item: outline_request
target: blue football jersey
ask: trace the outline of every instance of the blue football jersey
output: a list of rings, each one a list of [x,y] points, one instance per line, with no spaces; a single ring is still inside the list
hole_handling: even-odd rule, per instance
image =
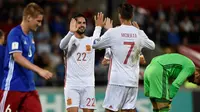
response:
[[[3,66],[5,51],[5,46],[1,45],[0,46],[0,87],[1,87],[4,76],[3,78],[4,75]]]
[[[35,84],[33,78],[33,71],[30,70],[23,67],[16,62],[14,60],[12,54],[15,52],[21,52],[24,57],[32,63],[33,63],[34,56],[35,50],[35,45],[32,32],[31,32],[27,35],[24,34],[20,25],[18,25],[11,30],[8,35],[6,48],[5,52],[4,63],[4,77],[2,85],[2,89],[4,90],[19,91],[30,91],[35,90]]]

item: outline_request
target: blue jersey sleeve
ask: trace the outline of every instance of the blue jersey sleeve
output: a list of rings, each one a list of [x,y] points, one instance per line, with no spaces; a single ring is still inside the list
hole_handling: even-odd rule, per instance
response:
[[[20,36],[15,35],[17,36],[13,35],[9,35],[8,38],[7,42],[8,46],[8,50],[9,54],[13,53],[14,52],[22,52],[22,46],[20,38]]]

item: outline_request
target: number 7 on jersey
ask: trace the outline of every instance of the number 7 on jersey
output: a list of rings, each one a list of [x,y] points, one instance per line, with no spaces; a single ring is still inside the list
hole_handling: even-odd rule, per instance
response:
[[[133,48],[135,44],[134,42],[124,42],[124,45],[129,45],[130,47],[129,51],[128,52],[124,61],[124,64],[127,64],[128,58],[129,58]]]

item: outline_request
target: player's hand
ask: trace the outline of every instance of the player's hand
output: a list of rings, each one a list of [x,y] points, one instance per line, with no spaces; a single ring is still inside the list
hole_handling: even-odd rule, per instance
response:
[[[109,28],[113,28],[113,20],[111,20],[111,19],[107,17],[108,18],[105,18],[104,23],[104,27],[107,31]]]
[[[143,55],[140,55],[140,64],[146,64],[146,61]]]
[[[104,58],[101,63],[101,64],[105,66],[109,64],[110,63],[110,59],[108,59]]]
[[[132,24],[134,26],[139,29],[140,29],[139,24],[138,26],[137,22],[133,21]]]
[[[104,26],[104,14],[102,12],[98,12],[98,14],[94,16],[95,24],[97,26],[102,26],[100,27]]]
[[[70,32],[76,33],[75,32],[79,29],[77,27],[77,23],[75,19],[73,17],[70,22]]]
[[[39,71],[39,75],[42,77],[47,80],[51,78],[52,78],[53,74],[47,70],[42,69],[42,70]]]

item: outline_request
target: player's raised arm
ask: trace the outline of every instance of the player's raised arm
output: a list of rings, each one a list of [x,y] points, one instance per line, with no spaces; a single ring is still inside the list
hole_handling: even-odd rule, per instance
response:
[[[113,21],[109,18],[107,16],[104,20],[104,16],[103,13],[99,12],[101,13],[99,13],[95,16],[94,17],[96,28],[95,26],[95,31],[93,33],[93,38],[97,40],[98,42],[101,38],[100,39],[101,29],[103,27],[107,30],[113,27],[112,23],[113,25]]]
[[[140,64],[146,64],[146,62],[145,58],[143,54],[140,54]],[[139,29],[140,29],[140,28],[136,21],[133,21],[132,24],[134,26]]]
[[[67,49],[68,45],[69,42],[71,38],[74,34],[74,32],[76,32],[78,30],[76,20],[73,18],[72,17],[70,24],[70,30],[66,36],[62,39],[59,46],[60,46],[60,49],[65,50],[63,49]]]
[[[93,34],[92,38],[95,40],[96,39],[100,38],[101,31],[102,27],[104,24],[104,14],[102,12],[98,12],[97,15],[94,16],[95,26],[96,26],[94,31]]]
[[[106,19],[105,17],[104,24],[104,28],[107,30],[111,28],[113,28],[113,20],[111,20],[111,19],[107,17]]]
[[[155,43],[151,40],[150,40],[143,30],[140,30],[140,28],[136,21],[133,21],[132,24],[133,26],[139,29],[139,36],[140,36],[142,40],[141,43],[142,41],[142,46],[148,48],[152,50],[155,49]]]
[[[95,24],[95,26],[100,26],[100,27],[104,26],[104,14],[102,12],[98,12],[97,15],[94,16]]]
[[[155,48],[155,43],[151,40],[150,40],[146,34],[145,34],[143,30],[139,30],[139,34],[141,37],[142,41],[140,42],[142,42],[142,46],[146,48],[148,48],[152,50],[156,49]]]
[[[100,38],[100,40],[96,41],[95,42],[93,46],[92,46],[94,49],[98,49],[109,48],[111,43],[110,40],[111,42],[110,33],[111,29],[110,29],[104,33]]]
[[[104,48],[108,48],[109,47],[111,43],[108,41],[112,41],[110,40],[111,38],[110,37],[110,33],[112,29],[113,25],[112,26],[113,22],[110,18],[106,18],[104,21],[104,28],[108,30],[97,40],[99,41],[95,41],[95,44],[93,46],[94,49]]]
[[[110,48],[106,48],[104,57],[101,63],[104,65],[106,65],[110,64],[111,52]],[[111,19],[107,17],[106,19],[105,17],[104,24],[104,28],[107,30],[111,28],[113,28],[113,20],[111,20]]]

